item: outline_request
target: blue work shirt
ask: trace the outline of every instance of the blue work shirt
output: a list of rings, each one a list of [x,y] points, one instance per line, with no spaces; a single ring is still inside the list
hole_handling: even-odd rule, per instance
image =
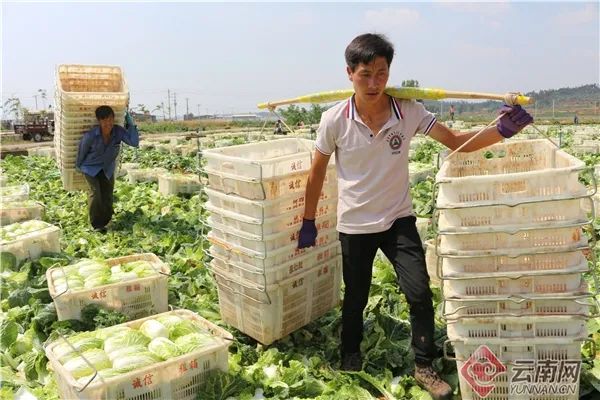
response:
[[[111,134],[109,143],[105,145],[101,131],[100,126],[96,126],[84,134],[79,144],[79,150],[76,165],[77,169],[87,175],[94,177],[102,170],[108,179],[112,177],[115,171],[116,161],[120,148],[120,143],[124,142],[129,145],[137,148],[139,144],[139,134],[135,126],[131,126],[128,130],[118,125],[114,125]]]

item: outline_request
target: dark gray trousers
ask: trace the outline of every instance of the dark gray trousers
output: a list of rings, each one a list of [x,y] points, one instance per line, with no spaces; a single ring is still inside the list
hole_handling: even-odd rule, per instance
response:
[[[105,227],[111,219],[113,215],[113,203],[114,199],[113,195],[114,185],[114,174],[110,179],[106,178],[103,169],[94,177],[84,174],[90,190],[88,197],[89,218],[91,224],[94,229],[100,229]]]

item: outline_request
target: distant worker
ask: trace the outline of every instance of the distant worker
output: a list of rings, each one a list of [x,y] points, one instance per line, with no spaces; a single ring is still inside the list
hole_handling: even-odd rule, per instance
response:
[[[120,143],[124,142],[132,147],[139,147],[139,133],[130,114],[126,111],[125,118],[125,128],[114,124],[115,115],[113,109],[106,104],[97,108],[95,114],[99,124],[84,134],[79,144],[79,150],[76,163],[76,168],[83,173],[90,189],[88,196],[89,219],[93,229],[101,233],[106,233],[106,227],[113,215],[113,196],[116,161],[120,148]]]
[[[573,119],[574,124],[579,124],[579,120],[577,112],[576,112]]]
[[[304,122],[302,120],[298,122],[297,126],[301,128],[305,126]]]
[[[281,120],[278,119],[275,125],[275,129],[274,134],[284,135],[285,134],[282,127],[282,123]]]
[[[454,123],[455,111],[454,105],[451,105],[449,111],[450,118]]]

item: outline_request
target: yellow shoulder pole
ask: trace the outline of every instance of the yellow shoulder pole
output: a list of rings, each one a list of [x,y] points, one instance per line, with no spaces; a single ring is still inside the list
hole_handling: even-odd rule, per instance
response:
[[[429,88],[397,87],[386,87],[385,92],[390,95],[398,98],[409,99],[415,99],[438,100],[449,98],[460,99],[476,99],[499,100],[511,105],[525,105],[534,103],[532,98],[517,93],[497,94],[472,92],[452,91],[448,91],[443,89]],[[259,109],[275,109],[277,106],[298,103],[318,103],[331,102],[343,100],[351,96],[355,92],[351,89],[346,90],[342,90],[323,92],[301,96],[295,98],[257,104]]]

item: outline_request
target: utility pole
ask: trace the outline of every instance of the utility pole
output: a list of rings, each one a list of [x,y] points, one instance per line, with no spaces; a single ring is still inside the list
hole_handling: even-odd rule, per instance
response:
[[[37,112],[38,108],[37,95],[32,96],[34,97],[35,101],[35,106]]]
[[[163,118],[163,122],[165,119],[165,113],[164,102],[161,101],[161,107]]]
[[[177,108],[176,108],[177,106],[176,93],[173,94],[174,102],[174,119],[177,120]]]
[[[553,120],[555,117],[555,102],[553,98],[552,103],[552,108]]]
[[[170,93],[170,89],[168,89],[168,110],[169,120],[171,120],[171,102]]]
[[[186,114],[189,114],[189,98],[186,98]]]

